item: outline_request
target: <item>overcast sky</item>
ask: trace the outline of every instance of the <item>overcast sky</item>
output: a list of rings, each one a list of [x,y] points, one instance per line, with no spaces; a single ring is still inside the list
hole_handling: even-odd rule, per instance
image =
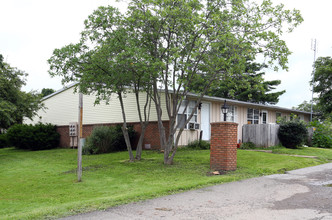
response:
[[[4,0],[0,0],[0,52],[4,57],[6,62],[12,66],[29,73],[27,84],[24,88],[25,91],[36,90],[41,91],[42,88],[52,88],[57,90],[62,88],[60,77],[52,78],[48,75],[48,68],[47,60],[51,57],[52,53],[55,48],[60,48],[70,43],[77,43],[80,37],[80,33],[83,29],[83,22],[98,6],[105,5],[110,5],[125,8],[125,3],[119,3],[114,0]],[[296,106],[305,100],[309,101],[311,98],[311,94],[309,82],[311,78],[312,68],[314,57],[314,53],[311,49],[311,39],[317,39],[318,45],[317,57],[322,56],[332,56],[332,30],[331,26],[332,16],[331,10],[332,6],[332,0],[317,0],[313,1],[305,0],[272,0],[276,3],[283,3],[287,9],[291,9],[295,8],[300,10],[304,20],[302,24],[290,34],[285,35],[283,38],[293,53],[289,58],[289,71],[278,71],[280,72],[267,71],[266,76],[266,80],[279,79],[283,81],[277,90],[286,90],[286,92],[280,99],[279,106],[291,108],[292,106]]]

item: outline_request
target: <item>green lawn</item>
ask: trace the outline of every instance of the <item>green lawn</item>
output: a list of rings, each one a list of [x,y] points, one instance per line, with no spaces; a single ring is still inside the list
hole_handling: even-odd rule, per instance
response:
[[[33,219],[59,217],[99,209],[104,209],[108,207],[126,203],[160,196],[200,187],[264,175],[284,172],[285,171],[320,164],[327,161],[308,158],[300,158],[268,153],[238,150],[238,170],[225,175],[215,176],[210,175],[209,164],[209,150],[179,150],[176,156],[174,165],[170,166],[163,165],[163,154],[152,151],[144,151],[142,156],[144,160],[129,164],[127,152],[123,152],[100,155],[83,156],[83,173],[82,182],[77,182],[75,170],[77,165],[77,151],[72,149],[59,149],[43,151],[22,151],[11,148],[0,149],[0,219]],[[324,150],[324,154],[332,155],[332,150]]]
[[[321,160],[327,162],[332,162],[332,149],[313,148],[311,147],[302,147],[304,148],[296,149],[280,148],[272,149],[273,154],[274,153],[281,154],[300,155],[306,155],[315,156],[319,158]]]

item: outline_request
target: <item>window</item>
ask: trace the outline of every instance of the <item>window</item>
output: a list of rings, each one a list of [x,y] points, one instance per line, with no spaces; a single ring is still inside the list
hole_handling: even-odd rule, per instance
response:
[[[226,121],[229,122],[236,122],[237,120],[237,107],[235,106],[229,106],[229,109],[227,114],[226,115]],[[221,121],[225,120],[224,119],[224,115],[221,111]]]
[[[247,113],[247,123],[250,124],[259,124],[259,111],[258,109],[254,109],[248,108]]]
[[[179,109],[179,111],[177,117],[178,128],[185,127],[183,128],[188,129],[188,124],[185,125],[186,120],[190,117],[191,113],[194,112],[194,114],[192,118],[191,117],[190,122],[197,122],[197,109],[195,108],[196,102],[197,101],[193,101],[183,100]],[[188,104],[187,108],[185,112],[183,112],[187,104]]]
[[[268,115],[267,111],[262,111],[262,124],[267,124],[267,113]]]

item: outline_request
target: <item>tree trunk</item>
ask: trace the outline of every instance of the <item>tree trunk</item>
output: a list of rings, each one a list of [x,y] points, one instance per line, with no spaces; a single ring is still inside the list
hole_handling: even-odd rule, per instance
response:
[[[146,96],[146,100],[144,106],[144,122],[143,120],[140,106],[139,97],[139,85],[138,83],[137,88],[135,84],[135,93],[137,108],[139,118],[141,127],[141,133],[137,146],[136,151],[136,155],[135,159],[137,160],[141,160],[142,148],[145,132],[149,122],[150,111],[151,103],[151,98],[149,94],[149,92],[145,91],[147,92]]]
[[[130,141],[127,127],[126,118],[124,108],[122,96],[121,92],[118,93],[118,94],[121,107],[123,119],[123,124],[122,129],[126,144],[129,155],[130,161],[133,162],[134,160],[134,158]]]
[[[141,160],[142,148],[144,137],[147,125],[146,124],[142,124],[144,125],[141,125],[141,133],[137,146],[136,151],[136,155],[135,159],[137,160]]]

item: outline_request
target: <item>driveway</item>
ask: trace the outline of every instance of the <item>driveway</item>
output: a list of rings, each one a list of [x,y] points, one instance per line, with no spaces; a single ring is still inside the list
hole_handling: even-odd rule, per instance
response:
[[[291,171],[284,174],[272,175],[235,182],[219,185],[163,197],[142,202],[134,203],[111,208],[105,211],[98,211],[71,217],[63,218],[68,220],[85,219],[212,219],[232,219],[236,220],[245,219],[279,219],[283,220],[288,219],[324,219],[322,220],[332,219],[332,187],[326,186],[332,183],[332,163],[312,167]]]

